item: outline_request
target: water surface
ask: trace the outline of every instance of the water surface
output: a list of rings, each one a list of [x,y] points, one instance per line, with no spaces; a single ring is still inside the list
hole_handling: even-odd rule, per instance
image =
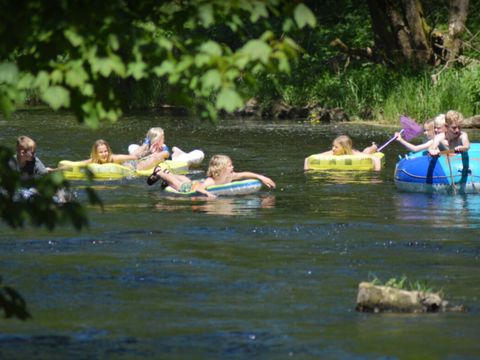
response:
[[[386,167],[380,172],[343,172],[303,173],[303,158],[328,149],[333,138],[342,133],[350,134],[357,148],[387,141],[393,130],[376,126],[310,124],[297,121],[224,121],[214,126],[189,118],[162,117],[151,113],[129,115],[116,124],[105,124],[96,132],[77,124],[69,114],[38,111],[17,113],[12,120],[0,120],[0,140],[13,148],[16,136],[27,133],[38,142],[38,156],[50,167],[62,159],[77,160],[88,158],[91,145],[98,137],[107,139],[116,153],[126,152],[128,144],[141,140],[150,126],[163,126],[167,144],[190,150],[200,147],[208,157],[218,152],[231,155],[236,169],[263,173],[277,181],[277,189],[243,197],[221,198],[213,201],[170,198],[160,193],[158,186],[148,187],[143,178],[93,184],[105,204],[104,211],[89,207],[90,228],[78,233],[67,225],[51,232],[32,228],[16,231],[0,225],[0,274],[26,298],[33,319],[27,321],[3,320],[0,324],[0,358],[116,358],[167,358],[171,359],[214,358],[243,359],[247,358],[418,359],[478,359],[480,273],[479,255],[480,195],[457,196],[401,193],[395,190],[393,179],[394,164],[404,149],[395,142],[386,149]],[[358,282],[377,276],[383,280],[404,275],[442,290],[451,303],[467,305],[469,313],[420,314],[364,314],[354,311]],[[84,202],[83,181],[72,183],[78,198]],[[472,131],[469,138],[479,142],[480,133]]]

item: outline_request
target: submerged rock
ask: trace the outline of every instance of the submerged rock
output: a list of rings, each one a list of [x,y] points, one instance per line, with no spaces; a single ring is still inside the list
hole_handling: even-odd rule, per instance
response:
[[[358,290],[356,310],[364,312],[383,312],[387,311],[394,312],[429,312],[452,311],[465,311],[464,306],[451,306],[442,297],[439,293],[426,292],[420,291],[409,291],[392,287],[375,285],[367,282],[360,282]]]

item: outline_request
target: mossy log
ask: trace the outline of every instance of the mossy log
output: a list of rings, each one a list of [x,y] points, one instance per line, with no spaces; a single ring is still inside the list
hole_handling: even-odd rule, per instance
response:
[[[441,295],[437,293],[417,291],[411,291],[385,286],[380,286],[365,282],[361,282],[359,285],[356,310],[364,312],[382,312],[386,311],[395,312],[428,312],[451,311],[465,311],[464,306],[459,306],[453,307],[449,305],[447,301],[443,300]]]

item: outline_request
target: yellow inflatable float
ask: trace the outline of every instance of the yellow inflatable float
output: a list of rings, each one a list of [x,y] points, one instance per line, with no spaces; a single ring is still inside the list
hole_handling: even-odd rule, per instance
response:
[[[63,160],[58,163],[58,167],[62,169],[64,177],[69,180],[84,180],[89,178],[88,173],[91,173],[94,180],[115,180],[129,177],[148,176],[153,172],[153,168],[144,170],[136,170],[131,167],[115,163],[97,164],[86,164],[81,161],[73,161]],[[186,172],[189,168],[189,164],[187,161],[167,160],[157,165],[164,169],[168,169],[173,172]]]
[[[327,155],[315,154],[308,157],[306,161],[307,170],[355,170],[366,171],[374,169],[374,164],[371,156],[379,157],[383,165],[384,161],[384,154],[382,153],[378,152],[371,155],[364,154],[344,155]]]

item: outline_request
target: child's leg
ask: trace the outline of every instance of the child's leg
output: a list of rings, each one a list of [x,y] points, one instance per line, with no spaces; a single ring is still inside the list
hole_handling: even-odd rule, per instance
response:
[[[159,171],[157,174],[158,177],[165,181],[172,187],[176,190],[179,190],[182,184],[186,182],[191,182],[191,180],[187,177],[183,175],[179,175],[170,173],[169,172]]]

